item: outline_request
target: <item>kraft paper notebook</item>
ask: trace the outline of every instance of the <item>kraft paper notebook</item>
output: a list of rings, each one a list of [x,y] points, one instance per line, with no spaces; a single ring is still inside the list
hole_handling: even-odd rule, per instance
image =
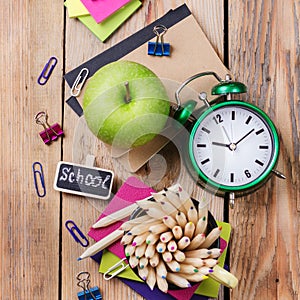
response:
[[[148,286],[144,283],[128,268],[124,272],[120,274],[120,279],[137,291],[147,299],[153,299],[154,294],[158,296],[161,299],[170,299],[187,300],[198,295],[204,295],[208,297],[217,297],[218,294],[219,284],[211,279],[205,280],[200,286],[196,285],[190,288],[173,291],[169,291],[166,295],[156,288],[152,292]],[[138,179],[134,177],[131,177],[126,180],[110,203],[100,216],[99,219],[129,205],[138,200],[140,200],[150,196],[153,189],[144,184]],[[124,253],[123,246],[117,241],[112,245],[103,253],[99,271],[103,273],[125,256]],[[117,229],[122,223],[124,219],[104,228],[96,229],[91,228],[89,234],[96,242],[111,232]],[[230,233],[230,225],[223,222],[217,222],[223,228],[221,236],[221,247],[224,251],[219,260],[219,265],[223,266],[226,255],[226,248]],[[201,298],[193,298],[196,299],[203,299]]]
[[[175,103],[175,99],[174,95],[176,90],[187,78],[200,72],[209,71],[214,71],[223,79],[229,72],[216,53],[187,6],[184,4],[177,8],[171,10],[162,17],[109,49],[85,62],[69,72],[64,76],[69,86],[72,86],[77,76],[82,68],[89,68],[89,77],[103,66],[111,62],[121,59],[134,61],[145,65],[161,78],[162,82],[166,83],[171,103]],[[147,151],[137,148],[133,150],[121,152],[117,155],[112,149],[112,156],[119,158],[129,172],[135,172],[147,161],[165,145],[169,140],[162,136],[158,136],[152,141],[147,144]],[[168,28],[167,32],[164,36],[165,42],[171,44],[171,56],[160,56],[162,57],[148,55],[148,41],[155,41],[156,36],[153,30],[154,26],[161,24]],[[182,103],[190,99],[190,94],[192,94],[192,99],[198,100],[197,93],[205,91],[209,96],[212,86],[218,83],[214,77],[209,76],[192,82],[188,91],[188,96],[183,94]],[[78,98],[79,103],[82,103],[83,90]],[[202,106],[199,100],[198,108]],[[78,147],[74,144],[74,148]]]

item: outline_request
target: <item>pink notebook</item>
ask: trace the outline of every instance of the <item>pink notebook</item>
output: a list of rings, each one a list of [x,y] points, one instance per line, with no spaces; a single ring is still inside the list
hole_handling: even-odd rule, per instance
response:
[[[115,12],[129,2],[131,1],[129,0],[112,0],[114,1],[108,0],[81,0],[81,1],[94,19],[98,23],[102,22],[104,20]]]

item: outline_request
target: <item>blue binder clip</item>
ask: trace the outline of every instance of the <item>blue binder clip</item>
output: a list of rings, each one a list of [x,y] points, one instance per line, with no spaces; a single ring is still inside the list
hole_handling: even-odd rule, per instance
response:
[[[168,43],[164,43],[163,35],[166,33],[168,29],[163,25],[158,25],[153,28],[153,31],[156,35],[156,41],[154,42],[148,42],[148,55],[163,56],[170,56],[170,44]]]
[[[77,275],[77,279],[78,281],[77,285],[83,289],[84,290],[78,293],[77,294],[79,300],[100,300],[102,299],[102,295],[100,293],[99,287],[96,286],[92,288],[89,288],[90,280],[90,276],[89,272],[82,272]]]

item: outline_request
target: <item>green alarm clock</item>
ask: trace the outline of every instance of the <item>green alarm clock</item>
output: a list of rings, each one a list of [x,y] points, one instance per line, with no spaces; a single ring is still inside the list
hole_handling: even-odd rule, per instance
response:
[[[274,173],[281,178],[286,178],[283,174],[275,169],[279,154],[279,137],[274,124],[267,114],[255,105],[238,100],[232,100],[232,94],[246,93],[247,89],[245,85],[239,82],[233,82],[228,74],[223,81],[215,72],[203,72],[195,75],[187,79],[178,89],[175,94],[177,109],[174,116],[176,120],[183,124],[189,123],[190,133],[188,147],[188,154],[190,163],[197,176],[197,182],[203,187],[221,196],[229,195],[231,208],[233,207],[235,197],[247,194],[254,191],[263,185],[270,177]],[[191,117],[197,102],[190,99],[185,105],[181,106],[180,102],[179,93],[188,83],[197,78],[209,75],[213,75],[220,83],[212,88],[212,95],[221,96],[209,103],[206,93],[199,93],[199,99],[204,102],[205,107],[197,118]]]

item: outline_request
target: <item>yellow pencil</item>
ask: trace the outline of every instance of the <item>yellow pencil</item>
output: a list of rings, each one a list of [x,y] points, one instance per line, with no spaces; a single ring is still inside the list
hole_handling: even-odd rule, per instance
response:
[[[203,248],[208,248],[218,239],[220,235],[222,230],[222,226],[220,226],[213,229],[212,230],[206,237],[205,240],[202,245]]]
[[[78,260],[82,260],[83,259],[94,255],[102,250],[106,248],[113,243],[118,240],[124,235],[124,231],[120,230],[116,230],[114,231],[90,247],[78,258]]]
[[[153,290],[156,283],[156,273],[154,269],[155,268],[149,267],[148,272],[147,278],[146,281],[151,290]]]
[[[174,284],[179,287],[182,288],[186,288],[191,287],[191,285],[187,279],[181,276],[180,277],[177,273],[173,273],[169,272],[167,274],[167,281]]]
[[[160,235],[160,241],[164,243],[168,243],[173,237],[173,235],[172,231],[168,231],[163,233]]]
[[[178,240],[182,237],[183,233],[182,229],[178,224],[176,227],[175,225],[172,229],[172,232],[174,236],[175,239]]]
[[[202,282],[204,280],[209,278],[208,276],[204,275],[201,273],[188,274],[186,273],[178,273],[178,275],[188,280],[188,281],[195,282]]]
[[[199,248],[200,246],[204,248],[207,248],[202,246],[202,245],[205,240],[205,234],[201,233],[202,234],[197,234],[191,241],[190,245],[185,249],[188,250],[195,250]]]
[[[194,234],[195,228],[195,226],[193,222],[189,222],[185,225],[184,230],[184,235],[190,238],[191,239],[192,239]]]
[[[190,243],[190,238],[186,236],[184,236],[178,241],[177,246],[179,250],[181,250],[185,249]]]

